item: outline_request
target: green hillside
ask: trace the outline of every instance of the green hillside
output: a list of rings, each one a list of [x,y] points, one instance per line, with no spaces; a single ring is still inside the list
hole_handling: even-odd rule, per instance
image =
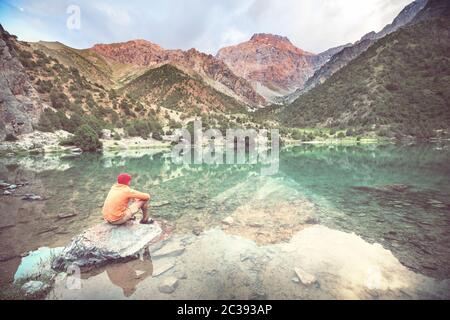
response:
[[[358,132],[373,131],[382,136],[407,135],[426,138],[437,134],[439,129],[449,129],[450,122],[450,19],[440,18],[411,25],[381,39],[355,60],[332,76],[322,85],[315,88],[278,112],[281,122],[292,127],[305,127],[324,126],[332,128],[351,128]]]
[[[42,42],[30,43],[30,46],[35,50],[41,51],[48,56],[57,60],[61,63],[69,67],[78,69],[81,75],[82,75],[92,82],[98,83],[108,88],[114,85],[113,79],[111,77],[113,71],[103,58],[95,53],[88,50],[80,50],[72,48],[58,42]]]
[[[121,89],[130,96],[135,99],[145,99],[147,103],[153,104],[178,111],[182,111],[194,114],[201,112],[223,112],[244,111],[244,106],[234,99],[222,93],[207,85],[203,80],[192,77],[170,64],[167,64],[162,66],[148,71],[132,81]]]

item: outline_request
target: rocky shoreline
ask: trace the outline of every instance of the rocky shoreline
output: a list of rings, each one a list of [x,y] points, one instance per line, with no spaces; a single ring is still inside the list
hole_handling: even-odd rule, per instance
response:
[[[3,141],[0,145],[0,156],[8,156],[38,154],[78,154],[82,152],[80,148],[73,146],[60,145],[60,142],[74,135],[63,130],[59,130],[54,132],[47,132],[35,131],[23,134],[17,136],[15,141]],[[168,136],[163,137],[163,140],[157,140],[152,138],[132,137],[127,137],[122,129],[115,129],[115,132],[120,136],[120,140],[114,140],[111,130],[104,129],[100,140],[103,145],[102,151],[132,150],[145,149],[167,149],[171,147],[172,143],[172,137]],[[303,145],[355,145],[384,144],[397,143],[397,140],[384,138],[374,137],[359,139],[355,137],[347,137],[343,138],[332,138],[307,141],[298,140],[287,138],[282,138],[282,142],[284,146],[289,147]],[[415,139],[399,141],[405,144],[409,144],[418,143]],[[447,141],[449,139],[433,139],[429,141],[435,143]],[[204,145],[207,145],[207,141],[203,141]]]
[[[3,141],[0,145],[0,154],[5,155],[29,154],[52,153],[80,153],[81,149],[70,146],[61,146],[59,142],[73,135],[63,130],[59,130],[54,132],[45,132],[35,131],[23,134],[17,136],[15,141]]]
[[[80,154],[82,150],[74,146],[66,146],[60,145],[60,142],[74,135],[63,130],[59,130],[54,132],[47,132],[35,131],[23,134],[17,136],[17,140],[13,141],[3,141],[0,145],[0,155],[12,156],[16,155],[64,153]],[[139,137],[127,137],[122,133],[120,140],[113,140],[110,130],[103,130],[103,138],[99,140],[103,143],[103,151],[142,149],[153,148],[166,148],[170,147],[170,141],[161,141],[150,138],[146,139]],[[120,132],[121,130],[116,130]]]
[[[356,235],[334,230],[321,225],[308,224],[287,242],[267,245],[258,245],[253,241],[227,232],[227,227],[217,227],[198,234],[173,235],[167,238],[161,236],[159,226],[152,226],[151,239],[147,237],[126,254],[129,260],[109,254],[124,249],[109,243],[111,228],[100,225],[94,227],[77,237],[66,248],[38,249],[47,256],[47,262],[39,265],[39,273],[27,272],[34,275],[19,283],[26,297],[33,297],[39,293],[48,299],[269,299],[450,299],[450,280],[438,280],[415,273],[404,266],[391,253],[380,245],[368,243]],[[85,263],[88,255],[91,267],[96,266],[95,270],[84,274],[68,273],[54,270],[64,259]],[[122,231],[121,237],[131,236],[135,230],[145,228],[132,223],[125,227],[111,227]],[[98,243],[106,244],[111,249],[107,255],[100,254]],[[101,236],[86,242],[86,234]],[[77,246],[81,238],[89,245]],[[70,286],[75,280],[79,281],[76,287]],[[146,247],[149,254],[141,253]],[[227,221],[224,225],[231,225],[233,221]],[[25,256],[21,265],[29,259]],[[22,268],[20,274],[27,274]]]

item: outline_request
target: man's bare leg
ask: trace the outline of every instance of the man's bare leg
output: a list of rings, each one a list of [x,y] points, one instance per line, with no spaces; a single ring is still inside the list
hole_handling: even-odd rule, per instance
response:
[[[147,222],[149,220],[148,209],[148,201],[145,201],[141,208],[143,216],[141,222]]]
[[[148,208],[148,201],[140,200],[136,202],[137,206],[141,208],[143,216],[141,220],[141,223],[146,223],[149,221]]]

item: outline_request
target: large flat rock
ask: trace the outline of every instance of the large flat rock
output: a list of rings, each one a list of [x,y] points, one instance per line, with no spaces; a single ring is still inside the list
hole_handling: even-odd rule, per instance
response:
[[[95,267],[104,265],[108,263],[127,260],[138,256],[140,252],[148,247],[151,242],[155,240],[161,235],[162,231],[161,227],[156,223],[149,225],[143,225],[136,221],[130,221],[124,225],[116,226],[106,223],[99,224],[87,230],[83,233],[73,239],[71,243],[55,258],[52,264],[52,268],[59,271],[66,271],[68,267],[74,265],[83,268]]]

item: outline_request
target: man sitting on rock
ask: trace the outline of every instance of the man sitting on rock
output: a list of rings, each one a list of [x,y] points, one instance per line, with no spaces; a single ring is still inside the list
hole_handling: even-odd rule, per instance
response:
[[[145,224],[149,224],[153,223],[153,219],[149,219],[148,212],[148,202],[150,199],[150,195],[146,193],[142,193],[132,189],[129,187],[131,180],[131,175],[122,172],[117,178],[117,183],[112,186],[105,200],[102,211],[104,219],[111,224],[118,225],[126,223],[129,220],[135,220],[135,214],[142,210],[143,216],[140,223]]]

